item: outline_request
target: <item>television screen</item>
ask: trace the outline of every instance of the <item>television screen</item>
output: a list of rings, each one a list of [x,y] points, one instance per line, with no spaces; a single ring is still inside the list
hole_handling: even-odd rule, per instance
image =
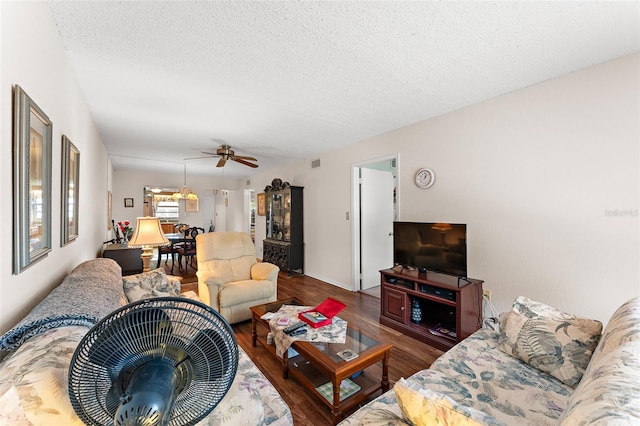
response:
[[[466,237],[466,224],[434,223],[404,222],[394,222],[394,264],[416,269],[443,273],[467,278]]]

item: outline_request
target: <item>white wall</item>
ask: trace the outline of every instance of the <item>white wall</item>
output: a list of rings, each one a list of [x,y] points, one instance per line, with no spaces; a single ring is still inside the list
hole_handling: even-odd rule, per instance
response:
[[[424,159],[409,155],[402,156],[401,199],[401,218],[406,219],[463,222],[468,224],[469,276],[485,279],[500,310],[505,310],[516,296],[522,294],[566,310],[605,320],[615,307],[632,296],[640,294],[638,213],[639,201],[639,107],[638,54],[525,89],[397,132],[393,137],[414,142],[423,141],[429,148]],[[431,190],[421,191],[411,184],[412,172],[422,165],[432,166],[437,172],[436,184]],[[613,218],[605,214],[611,209],[633,209],[636,217]]]
[[[0,223],[4,224],[5,243],[0,246],[0,333],[6,331],[18,321],[79,263],[98,254],[107,229],[107,215],[108,161],[105,150],[78,85],[53,21],[48,4],[43,2],[0,2],[0,146],[0,187],[6,198],[0,206]],[[12,248],[11,244],[12,214],[11,194],[12,190],[12,86],[18,83],[53,122],[52,179],[52,250],[49,255],[18,275],[12,275]],[[79,238],[64,247],[60,247],[61,139],[63,134],[68,136],[80,151]]]
[[[311,169],[309,160],[278,170],[266,171],[250,179],[255,187],[262,188],[276,177],[304,187],[305,211],[305,273],[346,288],[353,288],[351,226],[344,216],[351,208],[350,168],[351,164],[399,152],[398,192],[401,220],[468,223],[468,272],[471,277],[484,279],[499,312],[508,309],[516,295],[524,295],[572,312],[606,321],[615,308],[624,301],[640,293],[640,227],[638,215],[640,191],[639,55],[635,54],[571,74],[448,114],[371,138],[321,156],[321,168]],[[414,173],[421,167],[431,167],[436,173],[436,184],[428,190],[418,189],[413,182]],[[259,245],[265,234],[264,217],[258,217],[256,241]],[[632,212],[626,216],[613,216],[608,213],[615,210]]]
[[[170,167],[160,168],[157,172],[118,170],[113,171],[113,217],[116,222],[127,220],[135,224],[136,218],[143,215],[143,186],[153,185],[164,187],[170,187],[181,188],[184,183],[184,175],[181,168],[172,171]],[[234,223],[242,224],[234,218],[238,215],[242,215],[243,193],[239,191],[229,190],[229,207],[225,207],[221,189],[237,186],[237,182],[220,179],[215,179],[208,177],[187,175],[187,186],[200,197],[200,210],[196,212],[185,212],[184,207],[184,202],[180,201],[180,217],[183,222],[193,226],[199,226],[208,231],[212,213],[206,210],[203,197],[210,197],[214,200],[215,217],[214,222],[217,230],[236,230]],[[124,208],[124,198],[134,198],[134,208]],[[217,195],[213,192],[217,189]]]

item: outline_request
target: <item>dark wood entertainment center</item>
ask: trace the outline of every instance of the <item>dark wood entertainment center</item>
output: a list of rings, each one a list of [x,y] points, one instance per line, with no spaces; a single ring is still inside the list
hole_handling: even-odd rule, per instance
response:
[[[482,280],[465,278],[434,272],[420,272],[415,269],[411,270],[397,266],[397,267],[380,271],[381,275],[381,300],[380,323],[442,350],[447,350],[479,329],[482,323]],[[455,333],[455,337],[437,334],[437,325]],[[415,309],[419,309],[421,318],[417,323],[412,321],[412,302]]]

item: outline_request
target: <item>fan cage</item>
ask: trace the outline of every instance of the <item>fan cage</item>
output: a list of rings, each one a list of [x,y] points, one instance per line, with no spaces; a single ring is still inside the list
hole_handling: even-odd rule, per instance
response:
[[[194,425],[211,412],[226,394],[236,374],[238,362],[238,347],[232,328],[215,310],[202,303],[183,298],[161,297],[135,302],[115,311],[96,324],[83,338],[77,348],[72,359],[69,374],[69,396],[76,413],[86,424],[95,425],[113,424],[115,413],[131,373],[139,366],[151,359],[162,358],[170,360],[175,365],[178,378],[177,394],[168,425]]]

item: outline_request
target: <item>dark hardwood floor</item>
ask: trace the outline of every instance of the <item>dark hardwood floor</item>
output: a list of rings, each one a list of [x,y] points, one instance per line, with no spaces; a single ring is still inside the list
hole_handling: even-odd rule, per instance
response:
[[[338,299],[348,306],[338,315],[351,324],[357,325],[364,333],[377,340],[393,344],[389,368],[389,376],[392,386],[400,377],[407,377],[418,371],[428,367],[443,352],[394,330],[379,324],[380,300],[376,297],[362,293],[348,291],[327,283],[302,275],[289,276],[281,271],[278,281],[278,299],[297,297],[310,305],[317,305],[328,297]],[[251,346],[251,320],[232,325],[239,344],[280,393],[292,411],[295,426],[308,426],[331,425],[330,409],[314,397],[292,378],[282,379],[280,364],[263,348],[259,345],[255,348]],[[197,290],[197,280],[194,270],[190,268],[184,273],[175,268],[173,274],[183,276],[183,290]],[[377,377],[381,377],[381,367],[379,364],[367,371]],[[164,268],[170,274],[170,260],[169,265]]]

